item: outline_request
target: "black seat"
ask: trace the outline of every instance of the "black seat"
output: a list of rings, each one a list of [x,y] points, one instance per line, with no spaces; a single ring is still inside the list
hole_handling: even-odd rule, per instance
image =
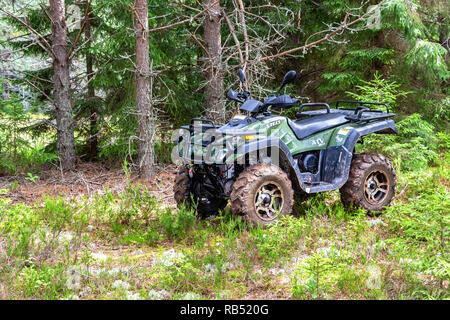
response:
[[[341,113],[328,113],[320,115],[314,116],[304,119],[297,120],[293,121],[292,120],[288,120],[289,125],[294,132],[296,136],[299,140],[303,139],[318,132],[326,130],[331,128],[336,127],[349,122],[350,121],[346,119],[346,115]]]

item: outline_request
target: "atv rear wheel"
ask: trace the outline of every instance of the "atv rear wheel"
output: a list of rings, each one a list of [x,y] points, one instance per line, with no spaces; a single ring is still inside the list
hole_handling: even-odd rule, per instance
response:
[[[263,164],[257,164],[246,169],[239,175],[233,186],[230,197],[231,201],[231,209],[234,214],[241,215],[255,226],[265,226],[270,224],[277,220],[279,216],[291,213],[293,204],[293,196],[294,194],[291,182],[285,172],[275,165]]]
[[[344,205],[348,206],[353,203],[357,207],[362,207],[369,213],[382,211],[384,206],[388,206],[395,194],[395,188],[397,180],[395,171],[392,165],[386,157],[380,154],[374,153],[363,153],[359,154],[355,154],[352,161],[348,180],[340,190],[341,194],[341,199]]]
[[[179,208],[183,204],[187,209],[191,209],[193,204],[192,201],[193,199],[197,204],[196,209],[199,217],[203,219],[214,217],[218,215],[219,211],[224,209],[228,203],[227,200],[220,198],[215,198],[207,199],[205,195],[194,191],[199,188],[196,188],[189,176],[185,166],[180,166],[178,170],[173,189],[174,191],[174,198]]]

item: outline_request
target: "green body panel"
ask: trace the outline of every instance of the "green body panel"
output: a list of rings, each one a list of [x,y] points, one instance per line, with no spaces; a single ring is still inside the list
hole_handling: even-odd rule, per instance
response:
[[[363,124],[349,123],[319,132],[301,140],[297,138],[287,122],[287,118],[282,116],[271,116],[259,121],[254,122],[239,129],[227,128],[229,129],[221,131],[230,135],[243,135],[248,134],[256,138],[261,139],[268,137],[274,137],[278,138],[284,142],[288,148],[292,156],[303,152],[319,150],[325,149],[332,146],[339,146],[344,144],[346,139],[352,130],[361,126]],[[202,141],[206,135],[203,134],[196,134],[191,138],[191,142],[196,144],[192,147],[191,152],[194,151],[194,155],[198,160],[207,155],[208,148],[201,145]],[[223,138],[215,141],[211,149],[212,161],[219,162],[226,155],[227,151],[223,146]],[[241,140],[232,143],[234,149],[239,145],[245,143],[245,139],[243,137]]]

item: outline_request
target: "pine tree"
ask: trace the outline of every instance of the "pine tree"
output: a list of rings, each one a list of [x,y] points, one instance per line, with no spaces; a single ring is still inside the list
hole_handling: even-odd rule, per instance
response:
[[[139,165],[140,175],[145,178],[151,178],[153,174],[154,148],[153,144],[154,140],[154,124],[150,93],[150,84],[149,80],[150,74],[149,51],[148,16],[148,7],[147,0],[136,0],[135,3],[136,22],[135,24],[136,32],[136,109],[138,120],[138,128],[139,134],[138,138],[139,154]]]
[[[75,151],[72,110],[72,105],[70,87],[69,62],[67,47],[67,31],[65,17],[65,5],[64,0],[50,0],[50,15],[52,22],[52,38],[53,68],[54,74],[53,78],[57,128],[57,147],[61,163],[61,167],[65,170],[73,169],[75,165]]]

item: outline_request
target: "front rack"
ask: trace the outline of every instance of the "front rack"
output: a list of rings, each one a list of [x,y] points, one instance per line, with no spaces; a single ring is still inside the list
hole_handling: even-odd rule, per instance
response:
[[[193,134],[196,128],[198,131],[205,132],[210,129],[215,129],[219,127],[220,126],[215,125],[214,121],[210,120],[211,119],[197,118],[193,118],[190,124],[188,125],[181,126],[182,129],[186,129],[187,130],[192,134]]]

